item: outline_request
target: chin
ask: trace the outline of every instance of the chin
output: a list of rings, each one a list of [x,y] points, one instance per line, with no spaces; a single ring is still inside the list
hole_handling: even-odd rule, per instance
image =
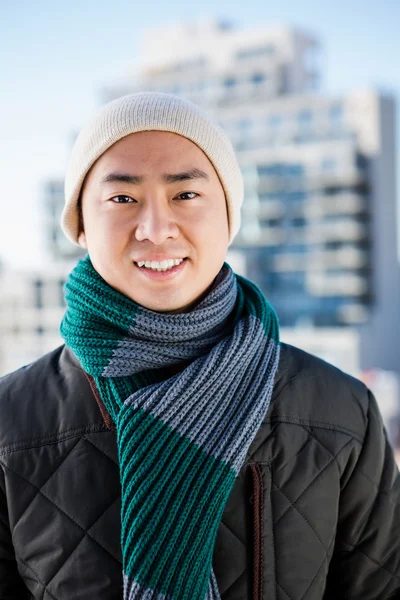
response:
[[[184,312],[194,303],[189,301],[171,301],[171,299],[156,299],[159,301],[155,302],[154,294],[151,299],[142,298],[140,299],[131,295],[131,299],[135,301],[138,304],[149,310],[156,312],[165,313],[175,313]]]

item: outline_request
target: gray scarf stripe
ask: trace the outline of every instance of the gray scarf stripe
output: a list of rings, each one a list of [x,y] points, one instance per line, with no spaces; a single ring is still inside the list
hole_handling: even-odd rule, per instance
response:
[[[128,376],[144,370],[174,365],[186,360],[191,360],[205,354],[212,349],[225,334],[227,320],[231,314],[234,307],[237,295],[237,280],[228,269],[224,267],[217,276],[212,290],[199,304],[193,312],[169,315],[158,314],[142,307],[139,313],[135,315],[133,324],[130,329],[130,335],[125,336],[120,340],[103,372],[103,376],[108,377]]]
[[[198,359],[185,368],[183,372],[171,378],[166,383],[149,386],[131,395],[124,403],[136,409],[140,408],[160,419],[170,427],[195,443],[210,455],[221,458],[226,462],[238,473],[253,438],[267,411],[271,392],[270,386],[265,387],[265,381],[269,379],[268,372],[278,359],[279,347],[274,341],[267,338],[260,322],[256,317],[250,316],[238,323],[231,337],[220,342],[209,354]],[[243,364],[242,376],[237,378],[236,363]],[[233,397],[243,398],[241,403],[234,402]]]
[[[130,581],[128,577],[124,574],[123,578],[124,582],[124,600],[174,600],[169,596],[161,594],[154,590],[150,589],[143,588],[138,582],[134,581]]]

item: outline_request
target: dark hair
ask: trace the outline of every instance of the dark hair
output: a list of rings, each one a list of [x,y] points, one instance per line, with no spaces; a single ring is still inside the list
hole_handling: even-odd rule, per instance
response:
[[[78,219],[78,235],[83,231],[84,227],[83,219],[82,202],[82,194],[80,194],[77,201]]]

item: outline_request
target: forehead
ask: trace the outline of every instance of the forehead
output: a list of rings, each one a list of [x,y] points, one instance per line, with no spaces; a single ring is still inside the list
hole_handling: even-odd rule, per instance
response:
[[[171,132],[157,131],[145,131],[128,135],[111,146],[93,165],[92,170],[102,170],[114,166],[129,166],[142,169],[149,170],[159,165],[164,167],[170,165],[175,168],[183,165],[184,163],[214,171],[214,167],[205,154],[197,145],[190,140],[180,135]]]

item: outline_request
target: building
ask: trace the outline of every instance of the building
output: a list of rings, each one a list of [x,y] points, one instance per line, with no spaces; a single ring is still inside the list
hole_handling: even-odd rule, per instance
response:
[[[42,355],[60,345],[63,341],[59,332],[59,326],[65,310],[63,287],[72,265],[67,263],[56,265],[52,263],[45,268],[27,272],[12,271],[4,269],[0,279],[1,298],[0,305],[0,376],[12,371],[35,360]]]
[[[205,20],[191,24],[183,23],[144,32],[140,53],[140,66],[103,90],[101,100],[105,102],[124,94],[142,90],[165,91],[184,96],[207,109],[227,132],[236,149],[245,178],[245,200],[242,213],[242,227],[230,250],[229,259],[236,270],[257,282],[277,309],[284,339],[322,356],[355,374],[365,370],[382,369],[400,373],[400,321],[398,317],[398,299],[400,295],[400,271],[397,255],[395,153],[395,108],[393,99],[372,90],[355,91],[342,96],[328,96],[318,92],[322,72],[319,41],[312,35],[286,27],[260,27],[248,30],[234,28],[227,22]],[[62,180],[49,180],[43,190],[48,216],[45,229],[51,268],[44,273],[20,275],[20,283],[7,284],[7,275],[3,275],[3,289],[21,291],[3,295],[3,320],[9,333],[22,326],[14,321],[12,303],[17,307],[27,304],[27,327],[35,337],[26,347],[36,348],[39,355],[52,326],[42,324],[42,309],[36,305],[37,288],[56,290],[48,307],[59,301],[60,282],[84,251],[67,240],[58,226],[64,202]]]
[[[317,343],[310,346],[311,332],[329,345],[332,338],[328,333],[341,328],[356,328],[358,345],[355,349],[354,335],[341,335],[340,340],[349,339],[348,352],[338,351],[336,363],[341,366],[342,357],[353,351],[352,365],[358,363],[359,370],[380,368],[400,373],[400,320],[397,315],[400,295],[400,268],[397,257],[395,148],[395,100],[373,90],[353,91],[341,97],[316,93],[320,84],[319,43],[313,36],[285,27],[237,30],[225,22],[201,21],[191,25],[184,23],[145,32],[140,51],[141,63],[138,69],[103,90],[103,102],[125,94],[143,90],[164,91],[182,95],[207,109],[227,132],[235,147],[245,177],[245,200],[242,213],[242,228],[231,247],[241,271],[259,284],[276,308],[283,328],[291,340],[295,331],[307,331],[299,345],[312,351]]]
[[[64,191],[64,183],[63,179],[50,179],[45,182],[42,189],[44,212],[44,223],[43,228],[45,239],[44,241],[47,255],[55,262],[73,261],[83,257],[85,253],[84,249],[70,242],[66,237],[60,227],[61,215],[65,204]]]
[[[44,242],[46,250],[47,264],[40,268],[26,272],[22,270],[12,271],[4,267],[0,274],[0,376],[31,362],[63,343],[58,329],[65,310],[63,286],[68,275],[77,259],[85,256],[85,251],[67,240],[60,227],[61,214],[64,204],[64,181],[56,179],[46,181],[43,187],[44,220],[43,224]]]

